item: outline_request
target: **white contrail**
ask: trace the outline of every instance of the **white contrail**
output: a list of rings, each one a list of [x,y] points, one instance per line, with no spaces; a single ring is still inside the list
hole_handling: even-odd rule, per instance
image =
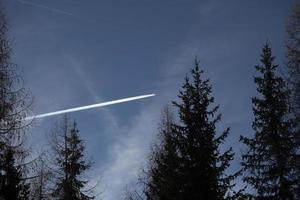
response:
[[[151,97],[156,95],[154,94],[147,94],[149,95],[144,95],[132,97],[115,100],[106,102],[89,105],[85,106],[72,108],[58,111],[41,114],[33,116],[26,117],[25,120],[30,120],[34,119],[47,117],[57,115],[73,112],[95,108],[100,107],[107,106],[109,105],[122,103],[135,100]]]
[[[46,9],[50,11],[55,12],[61,14],[67,15],[69,16],[73,16],[73,14],[65,11],[49,7],[48,7],[44,5],[39,4],[28,1],[22,0],[17,0],[18,2],[22,4],[31,6],[39,8]]]

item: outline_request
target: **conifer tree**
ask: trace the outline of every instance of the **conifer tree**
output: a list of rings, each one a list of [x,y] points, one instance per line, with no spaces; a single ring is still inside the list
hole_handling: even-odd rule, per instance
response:
[[[232,182],[239,173],[231,174],[227,174],[226,171],[234,157],[234,154],[231,147],[221,154],[220,145],[224,143],[229,133],[229,127],[219,134],[217,134],[216,125],[221,119],[221,115],[217,113],[219,106],[213,106],[214,100],[211,94],[212,88],[208,80],[203,78],[203,72],[199,67],[199,62],[196,58],[194,67],[191,71],[192,80],[191,82],[187,76],[178,96],[180,101],[173,102],[178,109],[180,122],[172,127],[177,138],[175,142],[177,146],[177,150],[180,161],[178,167],[178,178],[177,183],[180,187],[178,196],[175,198],[184,200],[207,199],[214,200],[239,198],[241,191],[233,192],[232,189],[236,185]]]
[[[16,167],[16,164],[14,156],[15,154],[13,148],[7,147],[4,151],[2,155],[3,156],[1,159],[0,166],[3,171],[2,172],[0,180],[0,199],[7,200],[29,200],[30,187],[28,183],[25,182],[22,177],[22,171],[21,167]]]
[[[179,122],[175,122],[173,116],[168,108],[163,111],[159,135],[159,141],[154,147],[150,155],[150,161],[146,173],[146,178],[142,179],[144,184],[144,197],[135,191],[128,194],[125,199],[134,200],[146,199],[149,200],[184,200],[207,199],[214,200],[235,199],[244,199],[243,190],[234,191],[235,184],[233,182],[240,172],[232,174],[226,173],[234,156],[231,147],[221,154],[220,146],[224,143],[229,133],[229,128],[225,129],[221,134],[217,134],[216,125],[221,119],[221,115],[217,113],[219,106],[213,106],[214,99],[211,95],[211,86],[208,80],[203,79],[203,72],[199,67],[199,62],[196,58],[194,68],[191,70],[192,80],[191,82],[187,76],[178,96],[180,101],[172,102],[178,110]]]
[[[90,164],[86,161],[84,153],[85,148],[83,142],[79,137],[77,126],[75,122],[71,128],[69,125],[68,120],[66,117],[61,128],[61,135],[54,136],[54,148],[56,160],[58,178],[57,176],[56,180],[53,195],[54,198],[60,200],[85,200],[94,199],[94,197],[90,197],[82,191],[87,182],[88,181],[82,180],[82,176],[84,172],[90,168]]]
[[[271,48],[267,42],[263,48],[260,61],[261,65],[255,67],[259,75],[253,79],[257,86],[257,90],[261,96],[252,98],[254,121],[252,126],[255,133],[254,138],[241,137],[241,141],[248,146],[248,150],[242,157],[242,167],[245,172],[244,181],[253,187],[256,192],[250,195],[255,199],[291,200],[295,199],[294,192],[296,181],[296,170],[295,161],[297,145],[296,140],[296,133],[294,130],[294,123],[290,113],[290,108],[288,100],[289,96],[284,80],[277,74],[277,70],[278,66],[273,64],[274,58],[272,54]]]

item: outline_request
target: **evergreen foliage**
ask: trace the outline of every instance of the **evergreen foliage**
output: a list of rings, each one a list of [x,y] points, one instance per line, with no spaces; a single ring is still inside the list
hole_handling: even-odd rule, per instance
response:
[[[217,134],[216,125],[221,119],[221,115],[217,113],[219,106],[213,106],[214,99],[211,95],[211,86],[208,80],[203,79],[203,72],[199,67],[199,62],[196,58],[194,68],[191,70],[192,80],[191,82],[187,76],[178,96],[180,101],[172,102],[178,110],[178,115],[181,122],[175,123],[168,110],[165,111],[160,132],[161,138],[161,142],[151,155],[150,165],[147,171],[146,187],[145,192],[147,199],[152,200],[168,200],[175,199],[180,200],[209,199],[213,200],[242,198],[242,191],[234,192],[233,189],[235,185],[232,181],[238,176],[238,173],[232,174],[226,174],[234,155],[231,147],[222,154],[219,147],[224,143],[229,133],[229,128],[225,129],[220,135]]]
[[[174,126],[174,130],[177,137],[177,141],[179,156],[181,160],[179,164],[180,183],[180,194],[179,199],[210,199],[212,200],[238,198],[241,191],[234,194],[231,191],[235,185],[232,181],[238,176],[238,173],[228,175],[226,171],[229,167],[234,155],[231,147],[223,153],[220,152],[220,145],[224,143],[229,133],[229,128],[225,129],[220,135],[217,134],[216,125],[221,119],[221,114],[217,114],[219,106],[214,106],[214,97],[211,96],[212,88],[208,80],[203,78],[203,72],[199,67],[199,62],[196,58],[193,70],[191,70],[192,80],[191,82],[187,76],[178,97],[180,101],[173,103],[178,109],[180,123]]]
[[[0,177],[0,199],[7,200],[29,200],[30,186],[29,184],[25,182],[26,181],[22,179],[22,171],[21,167],[16,167],[16,163],[14,157],[15,153],[13,149],[9,147],[8,147],[4,150],[2,150],[3,154],[2,154],[0,166],[2,170]]]
[[[54,149],[56,154],[56,164],[58,168],[57,172],[58,176],[56,180],[53,195],[54,199],[65,200],[86,200],[94,198],[85,194],[82,190],[87,182],[81,178],[83,173],[90,168],[90,164],[88,164],[84,156],[84,150],[85,148],[83,142],[79,137],[79,132],[77,128],[75,121],[73,127],[69,128],[68,120],[65,117],[62,128],[62,134],[60,138],[57,138],[57,134],[55,137]]]
[[[257,90],[261,96],[252,98],[254,118],[252,127],[255,132],[254,138],[241,137],[241,141],[248,146],[248,150],[242,157],[242,165],[243,169],[246,173],[244,177],[244,181],[255,189],[256,193],[250,196],[256,199],[290,200],[295,199],[294,192],[296,181],[296,151],[297,147],[296,138],[296,133],[294,130],[294,122],[291,117],[289,101],[289,95],[284,81],[281,77],[277,75],[277,70],[278,66],[273,64],[274,58],[272,54],[271,48],[267,42],[263,48],[260,61],[261,65],[255,67],[259,75],[254,80],[257,86]]]

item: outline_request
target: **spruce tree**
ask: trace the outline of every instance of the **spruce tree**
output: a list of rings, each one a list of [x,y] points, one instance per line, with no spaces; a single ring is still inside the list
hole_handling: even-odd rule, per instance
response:
[[[144,186],[144,197],[137,192],[129,193],[125,199],[168,200],[184,200],[207,199],[213,200],[236,199],[243,199],[242,190],[234,191],[234,180],[239,174],[239,172],[231,174],[227,171],[234,156],[232,148],[227,149],[225,152],[221,153],[220,147],[224,142],[229,133],[229,128],[218,134],[216,128],[217,123],[221,121],[221,115],[217,113],[219,106],[213,106],[214,99],[211,95],[212,89],[209,80],[203,79],[203,72],[199,67],[199,62],[196,58],[194,68],[191,70],[192,80],[191,82],[187,76],[178,96],[180,101],[172,102],[178,110],[179,123],[175,121],[168,107],[163,111],[159,134],[159,140],[154,147],[150,155],[150,159],[146,173],[146,177],[143,181]]]
[[[58,176],[56,179],[53,195],[54,198],[60,200],[83,200],[94,199],[94,197],[90,197],[82,191],[83,187],[86,185],[87,181],[81,179],[84,172],[90,168],[90,164],[86,161],[84,153],[85,148],[83,142],[79,137],[79,133],[75,121],[71,128],[66,117],[61,127],[62,135],[58,136],[57,134],[54,138],[54,146]]]
[[[22,168],[20,167],[16,167],[16,163],[14,157],[15,153],[12,147],[7,147],[4,151],[2,155],[3,156],[1,159],[0,166],[2,170],[2,172],[0,180],[0,199],[7,200],[29,200],[30,187],[28,183],[26,183],[24,179],[22,177]]]
[[[256,199],[289,200],[295,199],[294,192],[296,181],[296,170],[295,161],[297,145],[296,140],[296,133],[294,130],[294,123],[291,117],[289,102],[289,93],[286,88],[285,82],[277,73],[278,66],[273,64],[274,59],[270,46],[267,42],[263,48],[260,61],[261,65],[255,67],[259,75],[254,78],[260,96],[252,98],[254,121],[252,126],[255,133],[254,138],[241,137],[241,141],[247,145],[248,149],[246,153],[242,155],[242,167],[245,172],[244,181],[255,189],[256,193],[249,195]]]
[[[177,146],[177,150],[180,161],[178,164],[178,174],[177,184],[180,186],[179,193],[176,199],[184,200],[207,199],[214,200],[238,198],[240,193],[231,191],[235,185],[232,182],[239,173],[231,174],[227,174],[226,171],[234,157],[234,154],[231,147],[221,154],[220,145],[224,143],[229,133],[229,127],[219,134],[217,134],[216,125],[221,119],[221,114],[217,114],[219,106],[214,106],[214,97],[211,96],[212,88],[208,80],[203,78],[203,71],[199,67],[199,61],[195,59],[194,67],[191,71],[192,80],[191,82],[187,76],[178,96],[180,101],[173,102],[178,109],[180,122],[172,127],[177,138],[175,142]]]

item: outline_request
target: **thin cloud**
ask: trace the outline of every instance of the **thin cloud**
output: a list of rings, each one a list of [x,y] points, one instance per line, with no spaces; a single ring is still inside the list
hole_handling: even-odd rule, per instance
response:
[[[77,77],[90,94],[92,98],[95,102],[99,102],[104,101],[99,93],[99,91],[96,91],[93,84],[94,84],[90,79],[89,77],[83,69],[83,66],[86,64],[79,61],[72,56],[67,56],[66,54],[66,61],[67,59],[69,63],[70,61],[70,66],[73,71],[77,76]],[[105,119],[108,120],[107,123],[116,130],[118,129],[118,123],[115,117],[110,111],[110,110],[104,107],[102,109],[101,116],[105,115]]]
[[[53,8],[43,5],[35,3],[29,1],[21,0],[17,0],[17,2],[21,3],[21,4],[30,6],[38,8],[44,9],[60,14],[71,16],[73,16],[73,14],[69,12],[64,11],[59,9]]]

